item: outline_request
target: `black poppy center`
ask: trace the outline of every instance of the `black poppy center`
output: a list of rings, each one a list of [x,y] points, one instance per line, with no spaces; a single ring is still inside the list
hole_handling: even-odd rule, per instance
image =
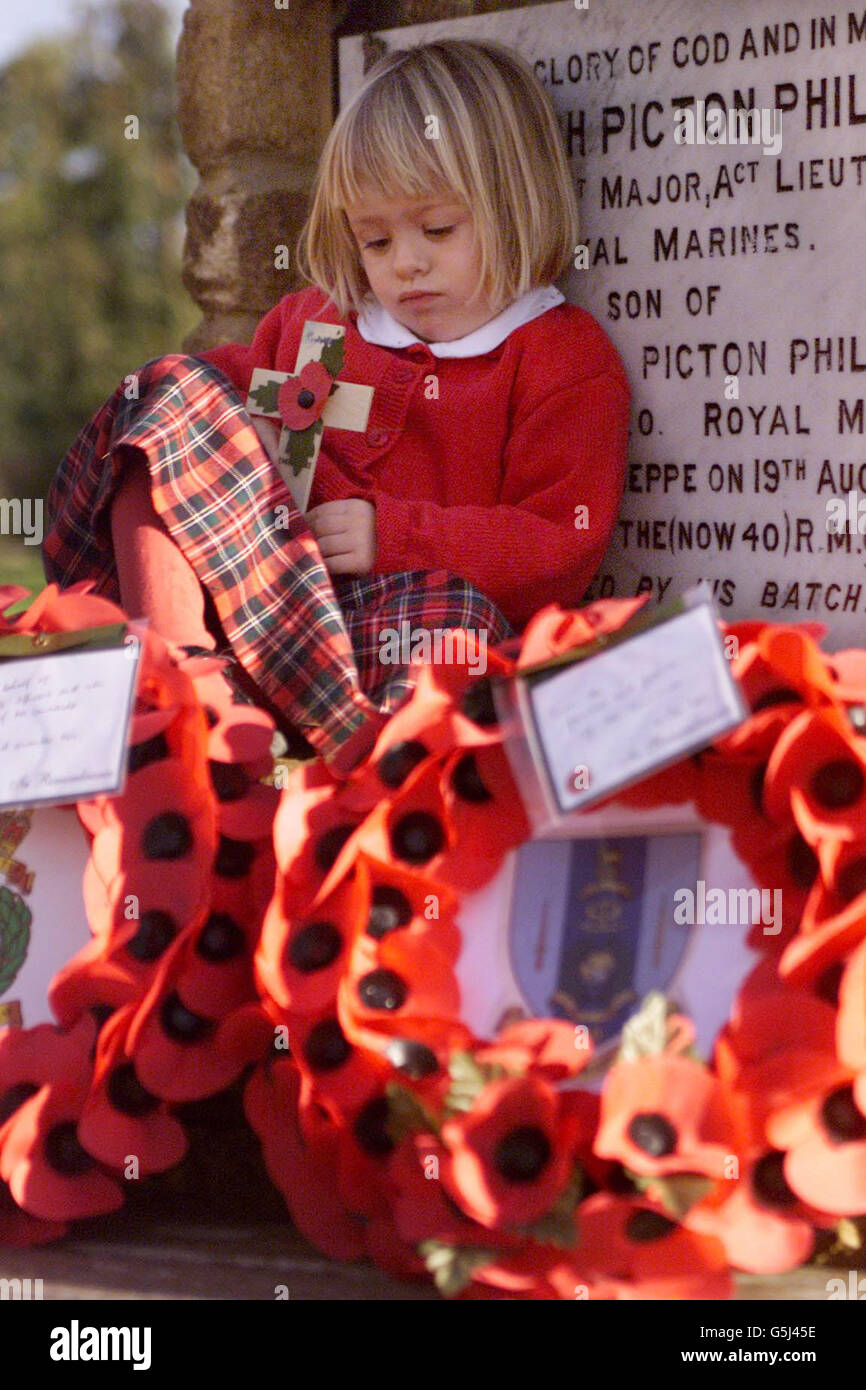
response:
[[[357,991],[362,1003],[369,1008],[390,1011],[398,1010],[405,1001],[409,990],[403,978],[392,970],[381,968],[363,975],[358,984]]]
[[[142,838],[142,848],[145,857],[151,860],[171,860],[179,858],[188,853],[193,847],[193,836],[188,819],[177,812],[172,811],[162,813],[150,820],[145,828]]]
[[[118,1067],[112,1072],[107,1085],[107,1096],[112,1106],[122,1113],[132,1117],[141,1117],[153,1112],[160,1103],[158,1099],[144,1088],[137,1076],[133,1063],[129,1062]]]
[[[331,922],[322,920],[309,923],[300,930],[292,940],[289,947],[289,958],[293,967],[303,973],[311,973],[328,967],[338,956],[342,947],[342,937],[337,927]]]
[[[47,1133],[44,1143],[44,1152],[47,1163],[58,1173],[70,1177],[83,1175],[94,1166],[94,1160],[84,1149],[78,1139],[76,1122],[71,1120],[58,1123]]]
[[[353,1125],[353,1133],[361,1148],[370,1155],[376,1157],[384,1157],[393,1151],[395,1145],[388,1129],[390,1114],[390,1108],[386,1097],[377,1097],[366,1104],[359,1113]]]
[[[537,1179],[550,1161],[552,1150],[548,1137],[542,1129],[536,1126],[524,1125],[509,1131],[496,1146],[493,1160],[495,1168],[506,1181],[513,1183],[531,1182]]]
[[[787,1183],[784,1172],[784,1154],[778,1151],[774,1151],[763,1156],[755,1165],[752,1175],[752,1184],[755,1195],[765,1206],[786,1207],[795,1204],[798,1199]]]
[[[801,702],[802,697],[794,688],[780,687],[766,691],[752,702],[752,712],[758,712],[766,708],[782,704]]]
[[[428,751],[425,745],[417,740],[403,740],[389,747],[376,764],[376,771],[381,781],[392,790],[400,787],[413,769],[428,757]]]
[[[677,1132],[674,1126],[664,1115],[652,1111],[635,1114],[628,1127],[628,1135],[632,1142],[645,1153],[654,1158],[661,1158],[674,1152],[677,1145]]]
[[[800,833],[796,832],[790,841],[787,852],[787,863],[792,878],[798,887],[807,888],[813,883],[819,868],[818,860],[814,851]]]
[[[321,835],[316,843],[314,851],[314,859],[317,866],[322,873],[327,874],[335,862],[342,848],[355,829],[354,825],[345,824],[332,827]]]
[[[471,753],[467,753],[458,761],[453,770],[451,782],[456,795],[463,800],[473,803],[481,804],[492,800],[492,795],[482,779],[478,767],[476,757]]]
[[[765,762],[757,765],[753,770],[749,779],[749,790],[752,803],[759,814],[764,815],[763,795],[764,789],[764,783],[767,766]]]
[[[399,858],[414,865],[425,863],[432,858],[444,848],[446,841],[444,830],[438,819],[431,813],[424,811],[415,811],[404,814],[394,825],[391,836],[393,853]]]
[[[20,1082],[10,1088],[0,1096],[0,1124],[4,1123],[29,1099],[39,1091],[39,1086],[33,1083],[25,1082]]]
[[[215,873],[230,880],[243,877],[249,873],[255,858],[255,847],[251,842],[235,839],[221,835],[214,867]]]
[[[203,1040],[214,1029],[213,1021],[189,1010],[182,1002],[176,993],[172,993],[164,1000],[160,1015],[163,1030],[170,1039],[180,1044],[192,1044]]]
[[[225,803],[231,802],[241,799],[250,788],[250,779],[243,767],[236,763],[228,763],[212,759],[208,763],[211,781],[218,800]]]
[[[303,387],[299,392],[297,398],[297,403],[301,408],[306,409],[312,406],[315,400],[315,395],[309,388]]]
[[[676,1227],[676,1223],[657,1212],[646,1209],[638,1209],[631,1214],[626,1224],[625,1233],[628,1240],[639,1244],[652,1242],[669,1234]]]
[[[432,1075],[439,1071],[439,1063],[436,1054],[427,1046],[419,1041],[406,1039],[394,1039],[386,1048],[386,1055],[391,1065],[412,1080],[419,1080]]]
[[[841,758],[829,761],[814,771],[810,780],[810,787],[812,795],[819,804],[830,810],[840,810],[851,806],[857,802],[862,795],[866,780],[859,764],[850,759]]]
[[[852,1085],[847,1085],[836,1090],[826,1097],[821,1108],[821,1118],[830,1140],[836,1144],[840,1144],[859,1141],[866,1139],[866,1119],[855,1103]]]
[[[473,679],[462,694],[461,708],[466,717],[482,727],[495,725],[498,721],[490,678],[485,676]]]
[[[130,746],[128,753],[128,773],[133,774],[150,764],[168,757],[170,750],[165,735],[161,733],[149,739]]]
[[[243,929],[228,913],[211,913],[198,938],[196,945],[197,954],[210,963],[219,964],[236,958],[244,952],[246,945],[246,938]]]
[[[127,944],[126,950],[137,960],[143,963],[148,963],[158,959],[176,935],[177,929],[174,918],[166,912],[159,910],[149,910],[142,915],[138,929],[135,935]]]
[[[303,1049],[307,1062],[313,1070],[324,1071],[334,1070],[346,1063],[353,1049],[347,1040],[337,1019],[328,1019],[318,1023],[310,1030]]]
[[[411,904],[404,893],[391,885],[383,884],[375,887],[373,891],[366,932],[379,940],[392,931],[407,925],[411,921],[412,913]]]

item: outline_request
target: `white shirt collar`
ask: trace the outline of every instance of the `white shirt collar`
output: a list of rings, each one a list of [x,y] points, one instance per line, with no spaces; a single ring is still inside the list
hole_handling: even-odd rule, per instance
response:
[[[537,317],[564,300],[564,296],[553,284],[532,289],[520,296],[495,317],[480,327],[459,339],[448,342],[430,342],[425,344],[435,357],[471,357],[491,351],[519,326]],[[357,321],[358,331],[367,342],[383,346],[401,348],[424,341],[395,319],[373,296],[368,294],[364,300]]]

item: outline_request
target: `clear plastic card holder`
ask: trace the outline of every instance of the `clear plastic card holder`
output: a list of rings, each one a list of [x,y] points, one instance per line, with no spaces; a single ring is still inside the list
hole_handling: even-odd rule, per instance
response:
[[[730,669],[709,588],[701,584],[651,614],[640,613],[620,630],[494,683],[494,701],[504,734],[504,747],[535,835],[565,832],[583,810],[699,750],[741,723],[749,712]]]

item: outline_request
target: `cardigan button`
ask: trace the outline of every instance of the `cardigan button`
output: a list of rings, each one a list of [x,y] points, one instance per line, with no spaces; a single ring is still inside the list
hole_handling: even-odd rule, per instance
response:
[[[389,431],[380,427],[371,428],[367,433],[366,438],[367,443],[374,447],[379,447],[385,444],[390,437]]]
[[[393,374],[394,378],[397,382],[406,383],[414,379],[415,375],[414,369],[407,364],[400,364],[394,370]]]

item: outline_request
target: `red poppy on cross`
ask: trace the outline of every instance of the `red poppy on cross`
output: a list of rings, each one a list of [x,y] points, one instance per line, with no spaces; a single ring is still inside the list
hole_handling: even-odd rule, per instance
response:
[[[362,431],[366,429],[373,398],[373,388],[355,383],[338,382],[334,380],[343,366],[345,329],[343,325],[306,321],[293,374],[259,368],[253,370],[246,406],[247,413],[282,420],[278,451],[277,467],[300,510],[306,510],[324,427]]]

